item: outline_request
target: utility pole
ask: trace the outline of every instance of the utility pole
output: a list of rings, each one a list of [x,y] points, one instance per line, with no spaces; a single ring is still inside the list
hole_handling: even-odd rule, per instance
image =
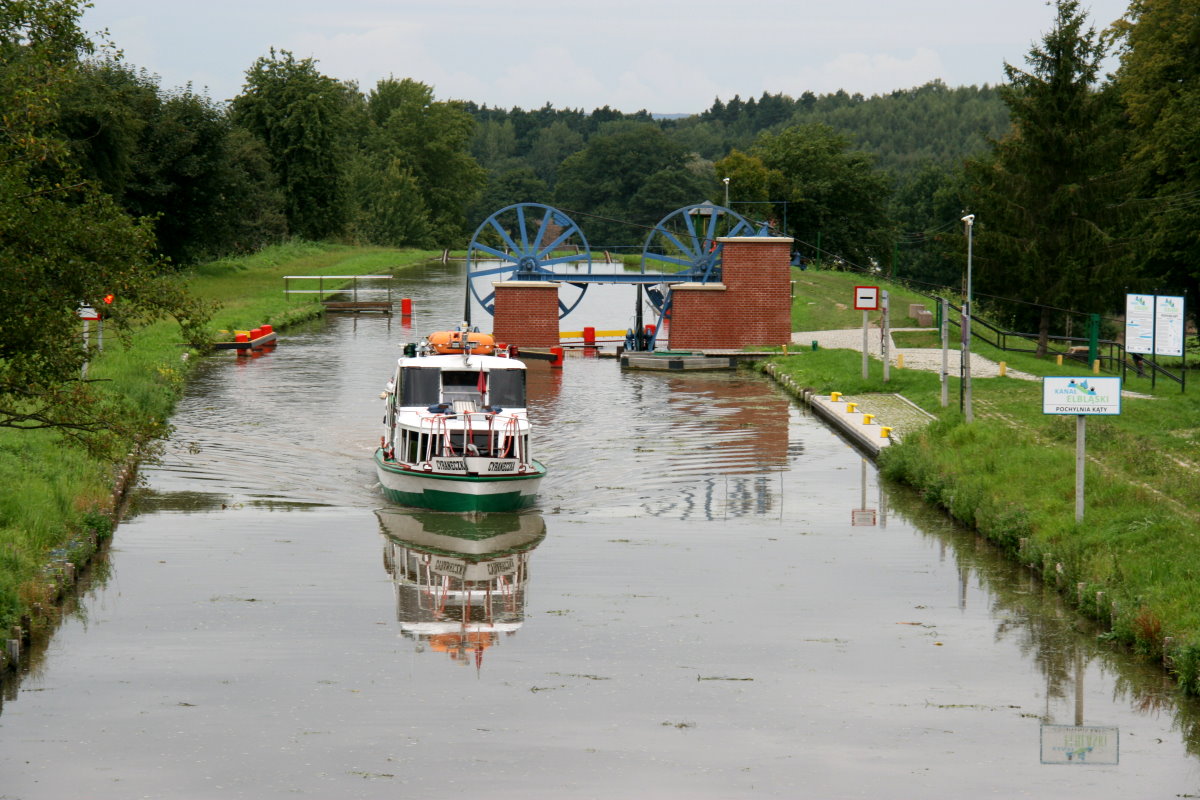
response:
[[[973,422],[970,348],[971,338],[970,327],[971,323],[973,235],[974,214],[968,214],[961,219],[966,225],[968,243],[966,300],[963,307],[962,320],[962,372],[963,390],[965,394],[964,407],[965,419],[967,423]]]

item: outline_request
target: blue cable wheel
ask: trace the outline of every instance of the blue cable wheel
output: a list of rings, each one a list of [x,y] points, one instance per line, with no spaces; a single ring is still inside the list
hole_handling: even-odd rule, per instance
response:
[[[720,280],[723,245],[717,240],[722,237],[759,235],[754,225],[731,209],[705,202],[677,209],[662,219],[647,236],[642,251],[642,271],[673,273],[682,280],[701,283]],[[648,291],[647,294],[655,308],[661,311],[665,298],[663,291]]]
[[[484,309],[494,314],[495,296],[494,282],[510,280],[547,280],[560,282],[558,303],[560,320],[579,304],[588,287],[587,283],[571,283],[571,274],[591,274],[592,260],[586,238],[577,224],[561,211],[547,205],[532,203],[522,203],[505,207],[493,213],[476,229],[467,251],[467,279],[470,292]]]

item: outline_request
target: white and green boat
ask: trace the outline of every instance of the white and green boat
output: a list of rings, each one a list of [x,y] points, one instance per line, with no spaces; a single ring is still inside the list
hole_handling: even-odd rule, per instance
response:
[[[546,467],[529,456],[530,424],[526,407],[526,365],[495,346],[490,336],[465,330],[435,333],[418,345],[407,345],[382,396],[385,402],[383,437],[374,457],[378,477],[386,499],[397,504],[449,512],[509,512],[533,506]]]

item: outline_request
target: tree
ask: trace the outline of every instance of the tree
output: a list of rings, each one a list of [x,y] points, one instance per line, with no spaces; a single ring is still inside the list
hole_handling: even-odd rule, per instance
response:
[[[1193,320],[1200,319],[1200,208],[1194,200],[1200,193],[1200,156],[1195,143],[1200,140],[1200,62],[1195,58],[1200,41],[1200,13],[1194,0],[1134,0],[1117,31],[1122,50],[1117,85],[1132,127],[1131,166],[1137,170],[1138,195],[1155,199],[1144,211],[1135,232],[1143,241],[1143,262],[1149,285],[1188,294]]]
[[[974,281],[980,292],[1024,301],[1020,303],[997,301],[1017,323],[1037,321],[1039,354],[1044,354],[1052,324],[1063,319],[1059,308],[1096,313],[1117,306],[1127,278],[1127,262],[1119,235],[1121,222],[1114,210],[1122,196],[1118,161],[1124,144],[1115,93],[1095,86],[1105,49],[1075,0],[1056,0],[1054,27],[1026,57],[1029,71],[1005,64],[1009,84],[1000,91],[1013,119],[1013,132],[993,145],[991,154],[968,165],[972,210],[977,213]]]
[[[161,277],[150,224],[133,219],[80,175],[68,142],[57,128],[57,103],[79,74],[79,59],[93,49],[77,26],[83,5],[79,0],[31,0],[0,5],[0,282],[13,296],[8,312],[0,316],[0,426],[25,430],[54,429],[99,452],[116,442],[112,434],[130,433],[129,415],[80,376],[86,353],[80,345],[76,307],[82,302],[100,305],[101,296],[111,293],[119,298],[108,321],[108,332],[126,335],[135,325],[170,314],[182,321],[186,336],[195,336],[206,319],[205,310],[170,279]]]
[[[894,250],[897,263],[887,262],[894,276],[919,284],[926,288],[956,287],[960,284],[965,264],[960,247],[964,201],[962,172],[929,162],[916,174],[897,181],[897,187],[891,201],[889,213],[897,228]]]
[[[882,261],[888,248],[887,201],[890,189],[886,175],[874,169],[869,155],[850,149],[848,138],[823,124],[791,126],[776,134],[763,133],[751,151],[769,172],[768,199],[777,203],[774,216],[780,226],[786,215],[787,234],[795,236],[797,243],[815,247],[819,234],[822,251],[864,268]]]
[[[320,73],[313,59],[297,60],[291,52],[271,49],[269,56],[259,58],[247,72],[245,90],[232,101],[233,120],[262,140],[285,199],[285,214],[291,234],[312,239],[324,239],[343,233],[349,216],[345,175],[349,159],[347,122],[356,92],[350,87]]]
[[[590,221],[575,220],[586,227],[589,241],[607,248],[640,243],[644,236],[644,229],[629,224],[629,204],[651,177],[666,170],[682,170],[687,161],[685,152],[652,123],[612,123],[612,132],[593,136],[585,147],[564,160],[558,171],[558,181],[555,192],[556,202],[568,209],[594,216]],[[653,225],[657,220],[638,219],[634,223]],[[643,204],[648,207],[655,204],[643,195]],[[701,201],[706,192],[694,198],[691,202]]]
[[[364,145],[368,150],[396,164],[392,168],[397,175],[407,171],[414,178],[427,214],[427,233],[435,244],[446,247],[460,241],[466,232],[466,211],[475,201],[486,182],[486,172],[471,155],[470,148],[475,130],[475,122],[459,103],[434,101],[433,88],[411,79],[396,80],[390,78],[381,80],[367,99],[367,108],[373,127]]]
[[[153,217],[158,250],[179,265],[255,248],[283,235],[282,201],[269,168],[263,170],[262,148],[253,148],[244,131],[233,126],[224,108],[188,88],[172,93],[161,92],[154,77],[112,58],[85,62],[61,100],[58,127],[69,139],[83,176],[93,180],[133,216]]]

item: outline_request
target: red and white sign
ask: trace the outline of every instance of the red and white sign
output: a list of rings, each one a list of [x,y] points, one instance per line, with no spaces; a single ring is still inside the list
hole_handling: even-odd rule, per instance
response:
[[[878,310],[880,293],[878,286],[855,286],[854,307],[857,310]]]
[[[80,319],[86,321],[100,321],[100,314],[92,307],[88,306],[81,306],[77,308],[77,314]]]

